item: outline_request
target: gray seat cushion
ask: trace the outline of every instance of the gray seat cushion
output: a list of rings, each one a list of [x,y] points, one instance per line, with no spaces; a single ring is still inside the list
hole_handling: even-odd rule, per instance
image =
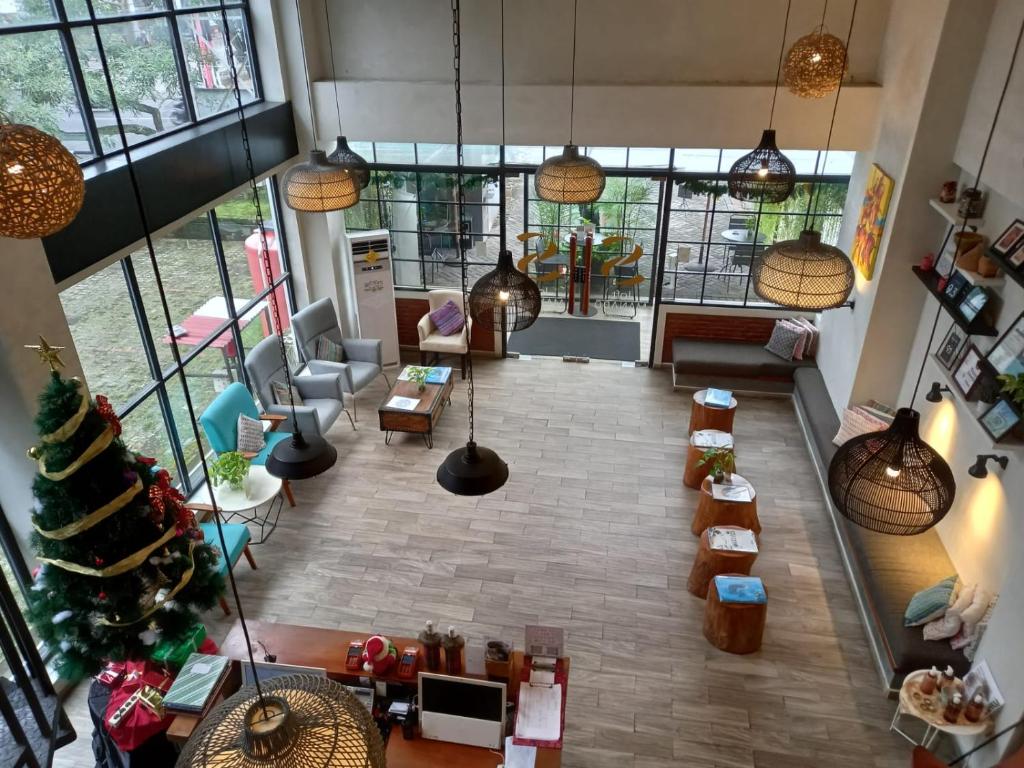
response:
[[[350,360],[344,363],[336,363],[328,361],[314,359],[309,362],[308,368],[313,374],[334,373],[340,373],[347,367],[351,374],[355,392],[359,391],[372,382],[374,378],[381,373],[381,368],[373,363]],[[347,381],[343,376],[342,381],[343,387],[347,387]]]
[[[677,374],[701,374],[756,378],[762,377],[767,378],[792,379],[794,371],[800,368],[816,366],[812,359],[796,360],[785,360],[767,351],[761,343],[717,341],[686,338],[675,338],[672,343],[673,365]]]
[[[840,427],[840,420],[836,414],[833,402],[828,392],[821,372],[816,368],[802,368],[794,372],[794,389],[800,400],[819,455],[824,465],[828,466],[837,448],[832,442]]]
[[[334,422],[341,412],[342,408],[342,404],[339,400],[331,399],[308,399],[304,401],[304,405],[314,408],[317,413],[317,417],[322,430],[327,430]]]
[[[849,555],[874,625],[873,632],[882,642],[892,670],[890,685],[898,688],[907,672],[935,665],[942,668],[950,664],[958,675],[963,675],[971,666],[961,651],[954,651],[947,641],[932,642],[924,640],[921,627],[903,627],[903,617],[907,605],[913,595],[956,572],[935,529],[915,536],[903,537],[874,533],[840,517],[839,521],[849,545]],[[794,373],[795,390],[821,462],[827,468],[837,450],[832,441],[841,424],[819,369],[803,368]]]

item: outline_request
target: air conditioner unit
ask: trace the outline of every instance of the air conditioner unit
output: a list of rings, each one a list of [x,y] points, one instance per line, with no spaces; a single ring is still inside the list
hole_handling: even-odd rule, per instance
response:
[[[361,337],[381,339],[384,366],[399,364],[399,347],[393,273],[391,241],[388,230],[374,230],[354,233],[347,235],[353,262],[357,316]]]

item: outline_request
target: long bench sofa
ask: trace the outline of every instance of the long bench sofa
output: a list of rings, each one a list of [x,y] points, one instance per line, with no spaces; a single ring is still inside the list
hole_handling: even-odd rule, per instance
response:
[[[834,526],[845,568],[884,683],[891,690],[898,690],[906,674],[917,669],[951,665],[961,677],[971,666],[962,652],[953,650],[947,641],[930,642],[923,639],[921,627],[903,627],[903,615],[912,595],[957,572],[934,528],[916,536],[894,536],[876,533],[851,523],[838,512],[831,500],[827,484],[828,465],[838,448],[831,441],[841,426],[821,373],[816,367],[804,367],[794,372],[794,402],[796,412],[821,483],[823,495]]]

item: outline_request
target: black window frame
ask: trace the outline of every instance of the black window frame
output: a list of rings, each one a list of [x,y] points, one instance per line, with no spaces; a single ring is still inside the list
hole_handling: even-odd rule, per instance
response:
[[[254,98],[246,105],[262,103],[264,99],[258,56],[253,36],[251,11],[247,0],[224,0],[222,4],[212,1],[196,7],[176,7],[173,0],[160,0],[164,7],[159,9],[107,16],[97,16],[96,20],[87,19],[69,19],[63,0],[49,0],[57,18],[53,20],[0,26],[0,37],[37,32],[57,32],[90,147],[91,157],[80,159],[79,163],[84,168],[101,161],[124,154],[123,146],[104,150],[73,34],[74,30],[86,28],[92,30],[114,24],[163,18],[169,23],[171,48],[174,59],[187,119],[181,124],[132,143],[130,149],[134,151],[151,143],[218,118],[237,110],[234,100],[224,110],[202,117],[198,117],[188,74],[188,67],[177,21],[179,17],[206,12],[242,12],[254,93]]]

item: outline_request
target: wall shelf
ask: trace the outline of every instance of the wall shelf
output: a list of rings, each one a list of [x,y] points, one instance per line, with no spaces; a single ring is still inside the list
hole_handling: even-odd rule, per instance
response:
[[[985,277],[976,272],[957,266],[956,270],[963,275],[966,280],[972,285],[986,287],[1000,287],[1005,284],[1005,275],[1002,273],[994,277]]]
[[[994,442],[991,436],[985,430],[980,421],[981,414],[976,403],[966,400],[957,387],[952,371],[948,370],[932,353],[927,360],[940,376],[940,380],[948,386],[951,391],[943,394],[960,405],[969,417],[968,421],[972,424],[978,438],[982,441],[983,449],[988,452],[997,453],[1011,451],[1019,455],[1024,451],[1024,443],[1012,436],[1002,442]],[[922,387],[925,392],[927,387]]]
[[[918,265],[911,268],[914,273],[927,289],[939,302],[960,328],[970,335],[985,336],[998,336],[998,331],[980,315],[971,321],[967,321],[960,313],[956,304],[951,301],[938,288],[939,273],[935,270],[924,271]]]
[[[929,201],[930,206],[938,212],[951,224],[955,226],[960,226],[963,222],[963,218],[959,216],[957,211],[958,207],[958,202],[944,203],[935,198],[931,198]],[[982,228],[984,224],[984,218],[968,218],[967,223],[968,227],[974,230]]]

